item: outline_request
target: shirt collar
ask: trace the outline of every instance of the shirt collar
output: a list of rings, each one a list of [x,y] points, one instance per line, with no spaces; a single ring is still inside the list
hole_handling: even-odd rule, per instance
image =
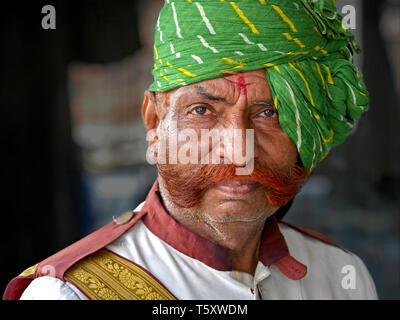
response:
[[[222,271],[232,271],[232,262],[230,258],[228,249],[196,234],[177,222],[166,210],[162,203],[159,188],[158,181],[156,181],[153,186],[148,195],[142,210],[147,212],[142,219],[143,222],[150,231],[162,240],[182,253],[195,259],[200,261],[213,268]],[[279,229],[277,218],[273,216],[267,219],[263,232],[259,256],[259,260],[266,266],[274,265],[287,277],[293,280],[298,280],[304,277],[307,271],[307,267],[290,255],[285,239]]]

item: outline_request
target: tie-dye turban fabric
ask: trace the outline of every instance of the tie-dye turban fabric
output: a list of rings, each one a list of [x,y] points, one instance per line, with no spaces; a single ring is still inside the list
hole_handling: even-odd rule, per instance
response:
[[[361,73],[352,63],[352,50],[360,52],[353,35],[342,26],[342,18],[336,11],[335,0],[241,0],[235,1],[213,0],[167,0],[159,16],[155,30],[154,59],[153,73],[154,81],[149,90],[161,92],[204,80],[221,77],[234,72],[244,72],[264,68],[278,113],[281,126],[286,133],[295,143],[304,166],[311,170],[326,156],[332,147],[343,142],[351,131],[354,123],[368,108],[369,98]]]

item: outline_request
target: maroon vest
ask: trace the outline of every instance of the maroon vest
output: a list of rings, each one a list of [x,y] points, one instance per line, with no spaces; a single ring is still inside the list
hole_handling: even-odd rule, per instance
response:
[[[3,296],[3,300],[18,300],[23,292],[33,279],[43,276],[53,276],[65,282],[64,274],[72,265],[91,254],[103,248],[115,240],[128,230],[147,213],[144,210],[139,212],[135,212],[130,220],[125,223],[121,223],[117,221],[113,221],[102,228],[94,232],[53,255],[39,263],[33,273],[25,276],[23,275],[15,277],[7,286]]]

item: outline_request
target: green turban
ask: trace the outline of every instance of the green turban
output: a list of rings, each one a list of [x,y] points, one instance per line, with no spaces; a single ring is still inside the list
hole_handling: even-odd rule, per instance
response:
[[[236,1],[214,0],[167,0],[159,16],[155,30],[154,59],[153,73],[154,81],[149,90],[160,92],[201,81],[225,76],[234,72],[243,72],[265,68],[275,105],[278,111],[281,127],[296,145],[303,164],[310,171],[327,155],[331,148],[343,142],[353,128],[354,120],[359,118],[369,105],[369,95],[364,83],[361,72],[354,66],[352,59],[352,50],[360,52],[353,35],[342,26],[342,18],[336,11],[335,0],[240,0]]]

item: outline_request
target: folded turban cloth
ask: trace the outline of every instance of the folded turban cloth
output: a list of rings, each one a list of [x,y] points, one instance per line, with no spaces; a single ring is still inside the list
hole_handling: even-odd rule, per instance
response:
[[[353,64],[352,51],[360,52],[352,34],[347,31],[342,24],[343,17],[336,12],[335,0],[242,0],[234,1],[214,0],[167,0],[160,13],[155,29],[154,60],[153,73],[154,81],[150,87],[151,91],[161,92],[204,80],[222,77],[233,72],[244,72],[264,68],[278,113],[281,127],[296,145],[304,167],[311,171],[328,153],[332,147],[342,143],[353,128],[354,120],[360,118],[363,112],[368,110],[369,98],[361,73]]]

